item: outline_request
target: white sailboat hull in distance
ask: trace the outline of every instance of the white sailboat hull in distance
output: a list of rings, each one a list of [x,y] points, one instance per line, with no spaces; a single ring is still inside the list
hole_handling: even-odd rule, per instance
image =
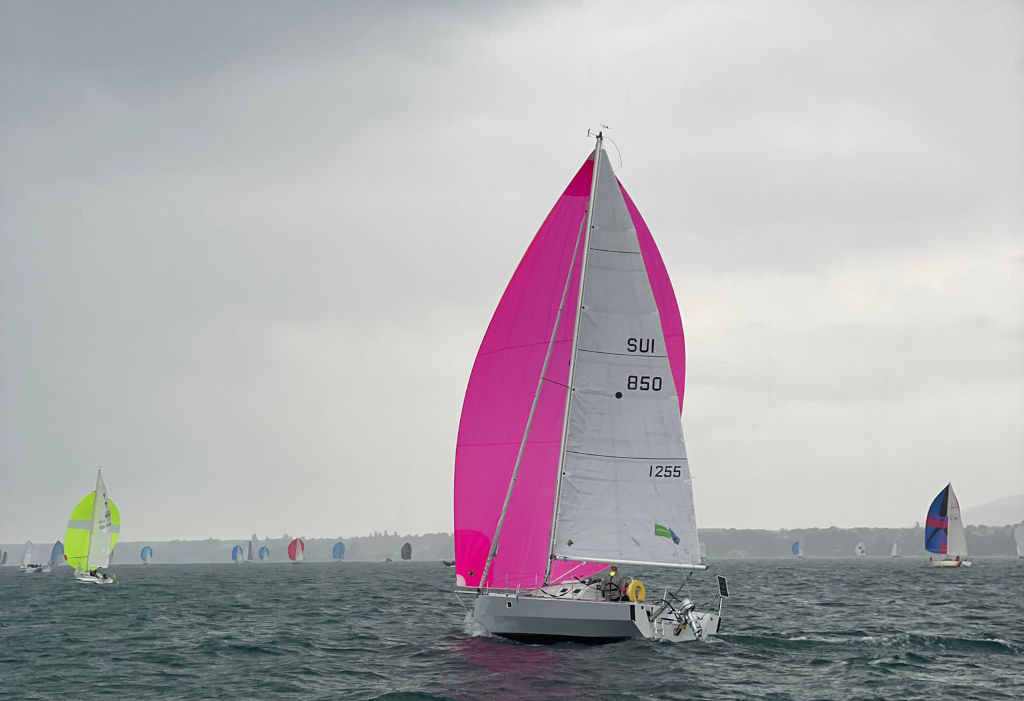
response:
[[[971,560],[947,559],[932,559],[930,563],[932,567],[943,568],[971,567]]]
[[[110,575],[102,573],[98,573],[94,575],[87,571],[83,572],[75,571],[75,582],[81,584],[98,584],[102,585],[109,584],[113,584],[116,582],[116,578]]]
[[[592,644],[607,643],[631,639],[662,639],[677,642],[697,641],[698,636],[690,625],[680,626],[675,617],[670,615],[656,616],[658,603],[617,602],[587,599],[559,599],[539,591],[511,593],[483,593],[478,595],[473,608],[474,619],[492,635],[529,643],[548,643],[568,641]],[[720,625],[720,614],[694,612],[703,636],[717,635]]]

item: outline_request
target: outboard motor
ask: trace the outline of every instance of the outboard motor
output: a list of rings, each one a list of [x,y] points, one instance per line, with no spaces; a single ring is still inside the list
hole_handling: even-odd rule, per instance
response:
[[[694,634],[695,638],[699,639],[703,636],[703,631],[698,619],[694,612],[696,606],[689,597],[684,597],[676,611],[678,624],[675,631],[676,636],[680,634],[684,626],[684,622],[690,626]]]

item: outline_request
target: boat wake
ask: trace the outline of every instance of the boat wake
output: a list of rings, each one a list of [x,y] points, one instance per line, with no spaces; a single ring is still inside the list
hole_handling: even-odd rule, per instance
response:
[[[474,619],[471,611],[467,611],[463,620],[463,627],[466,634],[473,637],[490,637],[490,635],[486,628]]]

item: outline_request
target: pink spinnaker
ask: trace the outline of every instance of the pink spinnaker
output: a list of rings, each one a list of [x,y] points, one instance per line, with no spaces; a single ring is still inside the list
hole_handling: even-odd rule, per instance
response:
[[[457,441],[454,488],[456,580],[461,587],[534,588],[542,585],[548,557],[572,343],[583,254],[577,252],[567,295],[535,415],[495,555],[486,582],[480,582],[526,426],[577,241],[587,214],[593,169],[592,153],[567,187],[539,229],[506,288],[481,343],[467,387]],[[658,309],[681,410],[685,372],[685,354],[682,324],[673,289],[656,244],[633,202],[619,183],[636,232]],[[553,561],[550,581],[557,582],[571,570],[571,576],[585,577],[604,568],[603,564]]]

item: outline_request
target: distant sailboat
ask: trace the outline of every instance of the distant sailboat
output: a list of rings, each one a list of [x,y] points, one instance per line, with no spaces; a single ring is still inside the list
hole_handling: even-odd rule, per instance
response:
[[[246,563],[251,563],[255,562],[255,535],[248,543],[247,553],[245,558]]]
[[[8,552],[6,551],[0,551],[0,565],[5,565],[7,561],[8,556]]]
[[[244,552],[242,546],[236,545],[232,548],[231,555],[231,560],[237,564],[241,564],[244,558]]]
[[[693,640],[718,632],[721,613],[698,613],[691,599],[646,602],[643,582],[619,574],[618,565],[703,570],[695,520],[691,479],[680,419],[685,359],[680,313],[664,263],[644,221],[616,177],[598,134],[595,148],[563,192],[526,251],[504,293],[481,343],[464,399],[456,450],[454,520],[457,588],[474,593],[473,616],[489,633],[520,640],[575,640],[594,642],[639,638]],[[727,594],[724,579],[720,579],[720,594]]]
[[[957,498],[950,483],[940,491],[931,504],[926,517],[925,534],[925,549],[931,553],[943,556],[939,558],[929,557],[932,567],[953,567],[970,566],[964,528]]]
[[[64,544],[59,540],[54,543],[52,547],[48,565],[53,566],[58,566],[65,563],[64,552]]]
[[[402,546],[400,555],[402,560],[406,561],[411,560],[412,556],[412,547],[410,543],[407,542]]]
[[[345,555],[345,546],[343,542],[338,542],[334,544],[332,551],[332,556],[335,561],[340,561],[344,559]]]
[[[287,548],[288,555],[293,564],[300,564],[304,562],[304,558],[305,542],[300,538],[296,538],[290,542]]]
[[[855,556],[860,557],[866,557],[866,545],[862,542],[858,542],[854,549]]]
[[[152,547],[147,545],[141,549],[140,556],[143,563],[148,565],[152,559],[154,554],[154,551]]]
[[[897,558],[901,557],[901,553],[900,546],[898,540],[893,544],[890,557]]]
[[[31,574],[46,573],[51,571],[50,567],[34,561],[34,547],[32,541],[26,541],[24,548],[22,562],[19,569],[21,573]]]
[[[1024,521],[1016,526],[1014,532],[1014,536],[1016,545],[1017,555],[1020,558],[1024,558]]]
[[[792,544],[791,551],[793,556],[798,558],[802,558],[804,556],[803,545],[801,541],[797,541]]]
[[[95,489],[83,497],[75,507],[69,518],[64,543],[66,560],[75,570],[75,582],[86,584],[112,584],[117,577],[101,572],[110,565],[112,551],[117,542],[121,523],[119,511],[113,501],[108,496],[102,473],[98,470]]]
[[[268,546],[263,546],[259,548],[258,555],[260,562],[265,562],[269,561],[270,553]]]

